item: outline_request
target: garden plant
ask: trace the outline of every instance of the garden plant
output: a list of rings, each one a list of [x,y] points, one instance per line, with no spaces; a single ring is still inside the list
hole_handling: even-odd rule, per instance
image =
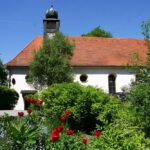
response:
[[[149,137],[147,137],[141,125],[141,122],[137,121],[138,120],[137,111],[134,106],[131,102],[125,99],[124,100],[118,99],[105,93],[100,89],[89,86],[83,86],[77,83],[64,83],[62,84],[55,84],[48,88],[34,95],[30,95],[24,99],[29,103],[29,107],[27,111],[27,115],[23,112],[19,111],[17,117],[11,117],[7,115],[0,117],[0,123],[1,127],[0,134],[0,149],[5,150],[73,150],[134,150],[150,150],[150,142]]]

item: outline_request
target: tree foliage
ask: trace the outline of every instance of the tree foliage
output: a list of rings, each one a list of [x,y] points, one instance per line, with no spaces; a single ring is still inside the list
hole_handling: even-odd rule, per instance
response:
[[[39,51],[39,52],[36,53],[33,60],[30,65],[29,70],[29,77],[28,81],[35,85],[36,88],[45,86],[49,86],[55,83],[70,82],[72,82],[73,78],[72,69],[70,64],[70,60],[73,53],[74,44],[69,41],[62,33],[56,33],[54,37],[50,38],[45,38],[43,42],[43,44]]]
[[[110,32],[103,30],[105,29],[100,28],[100,26],[96,27],[89,32],[85,34],[82,34],[82,36],[95,37],[103,37],[112,38],[113,37],[111,33]]]
[[[142,34],[144,35],[145,43],[148,49],[147,54],[147,65],[150,69],[150,20],[148,20],[145,22],[143,21],[141,26],[142,28]]]
[[[148,22],[142,22],[142,33],[144,36],[145,43],[147,47],[147,63],[143,65],[144,64],[137,64],[133,65],[132,73],[133,71],[136,75],[136,81],[132,83],[131,87],[126,91],[127,99],[132,102],[132,104],[136,110],[137,114],[137,121],[141,122],[141,127],[147,136],[150,137],[149,135],[150,133],[150,96],[150,21],[146,21]]]
[[[7,79],[7,73],[5,68],[1,60],[0,61],[0,85],[2,85],[6,83]]]

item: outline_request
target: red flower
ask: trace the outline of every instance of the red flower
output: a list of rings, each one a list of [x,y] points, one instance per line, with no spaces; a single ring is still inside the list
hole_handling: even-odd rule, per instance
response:
[[[67,130],[66,133],[67,135],[71,135],[75,132],[72,130]]]
[[[82,141],[82,143],[86,144],[87,143],[87,139],[85,137]]]
[[[29,109],[27,110],[28,114],[32,113],[32,109]]]
[[[64,116],[62,116],[60,117],[61,121],[66,121],[66,117]]]
[[[96,130],[94,133],[95,136],[99,137],[102,133],[101,131]]]
[[[61,125],[57,127],[58,132],[61,132],[64,128],[65,127]]]
[[[30,99],[29,97],[28,102],[33,103],[34,100],[31,98]]]
[[[32,103],[37,104],[38,102],[38,100],[34,99],[33,98]]]
[[[43,100],[39,100],[39,104],[43,105],[41,104],[43,104]]]
[[[53,142],[58,141],[58,140],[60,137],[59,133],[52,133],[51,136],[51,138]]]
[[[58,134],[56,133],[60,133],[59,132],[57,128],[54,128],[53,131],[53,133]]]
[[[70,114],[70,112],[69,111],[65,111],[66,116],[69,116]]]
[[[32,98],[25,98],[25,101],[30,102],[32,101]]]
[[[18,112],[18,116],[20,117],[24,116],[24,112]]]

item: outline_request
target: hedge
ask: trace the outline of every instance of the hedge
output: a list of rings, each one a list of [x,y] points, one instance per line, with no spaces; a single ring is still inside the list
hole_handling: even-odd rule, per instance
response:
[[[4,86],[0,86],[0,110],[12,110],[16,104],[18,100],[19,95],[18,94],[14,89],[10,89],[9,87]]]

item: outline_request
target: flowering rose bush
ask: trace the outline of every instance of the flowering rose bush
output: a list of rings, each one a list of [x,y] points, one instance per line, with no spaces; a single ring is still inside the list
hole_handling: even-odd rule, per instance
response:
[[[28,97],[29,98],[25,98],[25,100],[28,104],[29,107],[36,110],[41,110],[44,103],[44,101],[42,100],[40,100],[36,98],[32,98]],[[34,97],[34,96],[33,95],[33,97]],[[29,109],[29,108],[28,107],[28,109]]]
[[[43,104],[43,100],[39,100],[31,98],[25,98],[25,101],[30,102],[28,103],[40,104],[42,105]]]
[[[114,97],[110,96],[100,89],[89,86],[83,86],[77,83],[65,83],[61,84],[55,84],[39,93],[35,95],[35,99],[39,98],[40,99],[44,99],[43,111],[47,113],[47,115],[50,115],[55,118],[56,115],[61,116],[65,116],[61,119],[67,122],[67,121],[64,117],[68,116],[69,118],[68,119],[70,127],[75,130],[81,130],[89,134],[90,133],[96,128],[96,124],[98,124],[102,126],[105,126],[105,124],[108,124],[114,121],[116,117],[116,112],[119,107],[118,103],[119,103],[117,99]]]
[[[28,107],[27,113],[29,114],[24,115],[24,112],[18,112],[18,117],[11,121],[8,121],[7,126],[7,135],[9,139],[10,143],[12,143],[11,147],[15,148],[16,149],[39,149],[44,150],[55,149],[62,150],[60,149],[66,150],[75,149],[77,148],[82,150],[86,150],[89,145],[90,147],[90,142],[87,143],[87,139],[83,133],[75,131],[68,126],[69,122],[68,118],[72,115],[71,111],[63,111],[62,116],[55,117],[55,120],[49,116],[47,116],[47,113],[44,113],[43,109],[37,110],[39,111],[29,108]],[[39,100],[35,99],[29,99],[31,104],[32,103],[34,104],[32,105],[37,105]],[[88,140],[88,141],[92,141],[92,139]]]
[[[61,123],[65,124],[63,125],[59,125],[53,128],[49,137],[50,138],[49,142],[48,142],[46,147],[48,148],[46,149],[60,149],[67,150],[79,148],[77,149],[82,150],[87,150],[89,146],[90,149],[90,147],[88,144],[87,146],[87,140],[88,142],[87,138],[84,138],[84,134],[83,134],[80,132],[74,132],[74,130],[70,129],[68,129],[67,123],[66,121],[69,116],[70,114],[71,116],[71,112],[69,111],[68,110],[66,114],[66,110],[64,113],[63,119],[65,117],[65,123],[64,120],[62,120],[62,116],[60,117]],[[101,133],[101,131],[95,131],[97,135],[97,137],[99,137]],[[88,141],[92,141],[93,140],[92,138]]]

